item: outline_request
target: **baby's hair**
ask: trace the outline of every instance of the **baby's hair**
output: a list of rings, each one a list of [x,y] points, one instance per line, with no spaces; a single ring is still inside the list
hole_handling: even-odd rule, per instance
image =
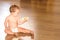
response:
[[[9,9],[10,12],[15,12],[15,9],[20,9],[19,6],[15,5],[11,5]]]

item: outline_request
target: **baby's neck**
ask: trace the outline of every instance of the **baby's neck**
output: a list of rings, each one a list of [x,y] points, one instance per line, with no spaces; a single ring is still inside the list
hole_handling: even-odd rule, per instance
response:
[[[17,17],[17,15],[11,14],[10,13],[11,16],[16,17]]]

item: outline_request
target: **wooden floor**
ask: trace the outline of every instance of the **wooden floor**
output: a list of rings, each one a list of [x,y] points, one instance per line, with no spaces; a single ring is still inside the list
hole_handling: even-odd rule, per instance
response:
[[[28,8],[29,10],[29,8],[34,12],[30,13],[30,16],[34,19],[35,27],[35,32],[36,36],[35,34],[35,40],[60,40],[60,0],[31,0],[31,4],[30,1],[25,2],[24,0],[20,3],[22,3],[21,6],[22,8],[26,8],[27,9]],[[23,3],[23,1],[24,1],[24,2]],[[26,4],[26,5],[25,6],[25,4]]]

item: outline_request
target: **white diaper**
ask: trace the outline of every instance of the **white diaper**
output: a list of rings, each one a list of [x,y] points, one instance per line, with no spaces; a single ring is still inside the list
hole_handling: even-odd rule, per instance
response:
[[[12,28],[12,32],[18,32],[18,28]]]

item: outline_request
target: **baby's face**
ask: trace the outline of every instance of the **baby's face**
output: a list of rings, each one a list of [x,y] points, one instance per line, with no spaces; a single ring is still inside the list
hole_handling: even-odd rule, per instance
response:
[[[14,13],[12,14],[16,16],[19,15],[19,9],[16,8]]]

